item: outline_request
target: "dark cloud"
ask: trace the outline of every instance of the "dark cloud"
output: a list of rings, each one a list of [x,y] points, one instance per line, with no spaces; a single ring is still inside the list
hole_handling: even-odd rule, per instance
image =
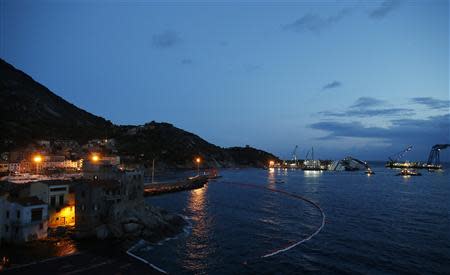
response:
[[[332,82],[327,84],[323,86],[322,90],[332,89],[337,88],[342,86],[342,83],[338,81],[334,81]]]
[[[282,29],[290,31],[299,32],[307,31],[319,33],[323,30],[328,28],[337,23],[354,12],[362,10],[362,6],[357,4],[353,7],[349,7],[341,9],[335,14],[328,16],[322,16],[318,14],[313,13],[309,13],[304,15],[290,24],[283,25]],[[400,0],[384,0],[378,7],[370,9],[368,16],[373,19],[382,19],[392,12],[394,10],[400,6]]]
[[[369,13],[369,17],[373,19],[382,19],[385,17],[394,10],[399,7],[400,3],[400,1],[398,0],[384,0],[379,7],[372,9]]]
[[[185,58],[181,60],[181,64],[185,65],[189,65],[193,64],[193,60],[188,58]]]
[[[163,32],[152,36],[152,42],[153,46],[160,48],[169,48],[174,46],[178,44],[182,41],[178,34],[176,32],[169,30],[167,30]]]
[[[344,112],[329,112],[325,111],[323,112],[319,112],[319,114],[327,116],[340,117],[364,117],[385,116],[414,115],[415,113],[413,109],[403,108],[382,108],[378,109],[351,109]]]
[[[346,9],[341,9],[338,13],[327,17],[323,17],[317,14],[310,13],[305,15],[293,22],[288,24],[281,27],[285,30],[297,32],[309,31],[314,32],[319,32],[333,25],[341,20],[348,15],[352,13],[353,9],[351,8],[344,8]]]
[[[352,108],[359,108],[364,109],[372,107],[384,105],[386,103],[385,101],[370,97],[361,97],[357,99],[354,104],[349,107]]]
[[[248,64],[244,66],[244,69],[248,72],[252,72],[257,71],[262,69],[262,66],[260,65],[250,64]]]
[[[449,142],[450,128],[450,114],[439,116],[433,116],[426,119],[407,119],[391,120],[391,126],[386,128],[380,127],[369,127],[360,122],[348,122],[326,121],[311,124],[310,128],[327,132],[329,134],[320,139],[331,139],[341,137],[364,138],[373,138],[382,139],[394,143],[426,144],[428,145],[441,142],[445,143]]]
[[[354,104],[349,107],[346,111],[339,112],[323,111],[318,114],[331,117],[364,117],[387,116],[410,116],[415,114],[414,109],[406,108],[393,108],[383,107],[387,103],[383,100],[370,97],[361,97],[356,100]]]
[[[437,99],[430,97],[415,97],[417,98],[413,98],[410,100],[414,103],[424,105],[432,109],[445,109],[449,110],[450,106],[450,100],[443,100]]]

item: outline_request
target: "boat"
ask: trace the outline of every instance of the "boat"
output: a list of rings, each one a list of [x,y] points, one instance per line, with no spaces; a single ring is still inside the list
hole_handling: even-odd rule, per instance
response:
[[[365,174],[370,175],[368,176],[373,175],[376,173],[374,172],[369,168],[365,171]]]
[[[402,169],[400,173],[397,174],[397,176],[419,176],[423,175],[421,173],[414,170],[406,169]]]

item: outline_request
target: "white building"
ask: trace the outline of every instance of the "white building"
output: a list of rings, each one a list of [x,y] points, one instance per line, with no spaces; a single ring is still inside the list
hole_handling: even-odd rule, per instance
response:
[[[8,171],[11,173],[16,173],[20,172],[20,162],[11,162],[9,163],[8,164]]]
[[[25,198],[8,198],[5,207],[1,209],[3,217],[3,239],[8,242],[25,242],[33,240],[45,238],[47,237],[48,222],[47,220],[48,216],[48,208],[46,203],[36,197],[27,197]]]

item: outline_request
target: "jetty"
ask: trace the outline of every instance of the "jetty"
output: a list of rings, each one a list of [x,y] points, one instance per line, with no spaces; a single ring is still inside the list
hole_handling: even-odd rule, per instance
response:
[[[189,190],[201,188],[206,184],[211,177],[208,175],[198,175],[200,176],[191,177],[186,179],[170,182],[165,182],[151,183],[144,186],[144,196],[154,196],[163,194],[176,192]]]

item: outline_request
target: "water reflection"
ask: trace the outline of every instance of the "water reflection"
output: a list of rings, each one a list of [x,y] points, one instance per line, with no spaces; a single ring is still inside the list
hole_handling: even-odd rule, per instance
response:
[[[321,176],[323,172],[324,171],[313,171],[307,170],[305,171],[304,172],[304,176],[308,178],[316,178]]]
[[[268,185],[271,186],[275,185],[276,181],[276,175],[275,177],[276,173],[275,168],[269,168],[268,172],[269,170],[267,181],[268,179]]]
[[[189,197],[188,206],[189,213],[193,220],[192,230],[191,234],[186,243],[186,258],[184,261],[185,268],[192,270],[204,270],[207,266],[207,262],[211,249],[209,246],[209,234],[211,223],[206,212],[207,204],[206,196],[208,187],[206,184],[203,188],[192,190]]]

